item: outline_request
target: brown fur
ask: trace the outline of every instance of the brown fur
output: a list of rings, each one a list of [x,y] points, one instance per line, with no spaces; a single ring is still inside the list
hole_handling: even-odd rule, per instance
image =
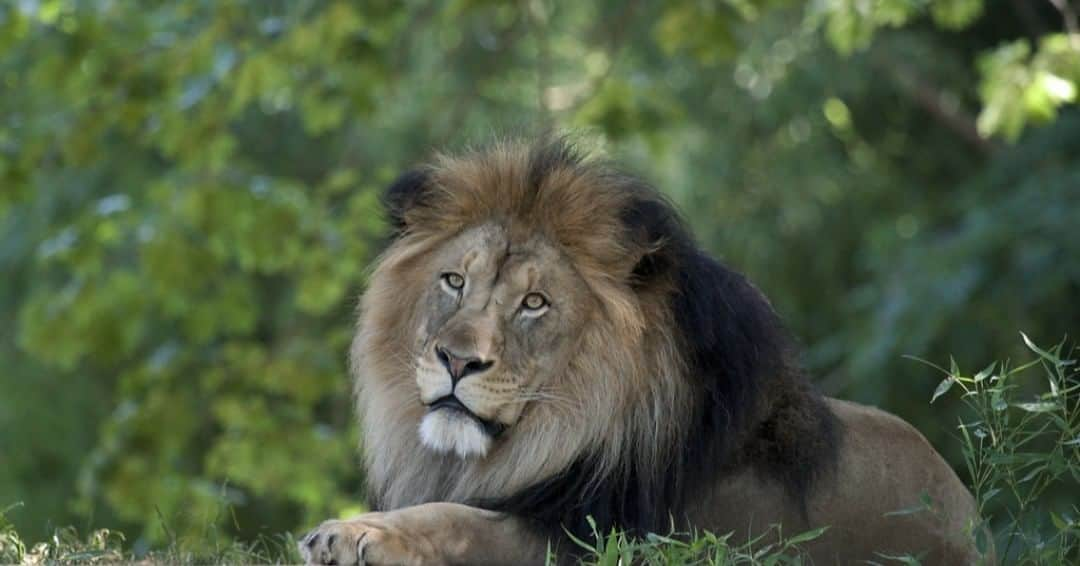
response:
[[[737,543],[776,524],[783,525],[783,533],[790,536],[811,528],[829,527],[824,535],[804,548],[817,564],[847,564],[859,561],[885,562],[880,555],[914,555],[924,564],[971,564],[981,561],[969,534],[978,520],[973,499],[961,481],[918,431],[902,420],[880,410],[830,398],[829,407],[840,419],[845,432],[844,446],[835,474],[820,484],[807,502],[809,521],[790,505],[783,491],[750,469],[716,480],[704,489],[700,504],[690,514],[690,522],[717,532],[735,532]],[[931,502],[931,507],[924,506],[924,497]]]
[[[306,537],[300,548],[308,561],[391,563],[520,563],[541,561],[550,531],[538,530],[533,518],[479,509],[476,502],[500,500],[528,490],[590,458],[587,483],[601,484],[608,475],[632,468],[634,477],[677,471],[704,390],[693,378],[686,335],[680,333],[670,298],[680,291],[673,277],[662,275],[646,280],[644,261],[666,241],[629,234],[623,211],[649,194],[607,168],[564,158],[538,163],[532,146],[510,142],[462,157],[441,156],[423,171],[425,192],[400,205],[397,237],[379,260],[363,299],[351,359],[364,438],[365,466],[375,512],[350,521],[328,521]],[[975,517],[969,493],[919,434],[893,416],[838,401],[823,402],[794,369],[784,350],[763,366],[772,369],[749,406],[724,409],[743,416],[722,433],[732,436],[712,477],[685,474],[695,484],[678,488],[697,495],[694,501],[679,501],[678,526],[749,535],[776,521],[800,527],[834,524],[836,528],[809,550],[824,562],[873,559],[872,550],[915,553],[928,548],[931,562],[948,563],[973,557],[959,530]],[[470,410],[507,428],[482,457],[459,457],[430,450],[418,437],[417,427],[426,414],[425,381],[440,379],[430,353],[433,339],[469,345],[500,360],[491,371],[470,379]],[[538,270],[556,284],[553,292],[575,327],[563,329],[548,361],[508,349],[502,319],[490,313],[507,285],[534,286]],[[488,298],[455,314],[442,326],[432,324],[430,308],[436,264],[453,255],[471,279],[493,281]],[[944,514],[886,519],[882,513],[914,505],[923,489],[944,507]],[[528,363],[551,375],[542,382],[507,367]],[[510,267],[510,250],[527,258],[516,273]],[[531,278],[529,283],[499,280],[505,269],[508,277]]]

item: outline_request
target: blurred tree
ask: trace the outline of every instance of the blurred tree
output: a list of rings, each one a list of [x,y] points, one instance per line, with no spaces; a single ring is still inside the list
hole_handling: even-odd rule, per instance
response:
[[[48,525],[87,521],[126,528],[142,547],[172,537],[197,537],[210,527],[239,538],[291,529],[358,508],[361,490],[345,363],[354,303],[382,233],[377,193],[400,169],[437,149],[484,141],[493,134],[569,128],[585,132],[666,190],[683,207],[705,245],[759,282],[807,345],[807,361],[827,391],[884,406],[910,419],[941,445],[956,420],[928,408],[927,395],[939,378],[899,356],[958,357],[975,363],[1015,351],[1017,329],[1047,343],[1079,325],[1080,117],[1072,103],[1080,76],[1075,12],[1065,0],[989,3],[980,0],[787,2],[783,0],[550,2],[277,0],[153,2],[140,3],[40,0],[0,4],[0,310],[7,322],[0,331],[0,503],[27,502],[12,518],[35,539]]]

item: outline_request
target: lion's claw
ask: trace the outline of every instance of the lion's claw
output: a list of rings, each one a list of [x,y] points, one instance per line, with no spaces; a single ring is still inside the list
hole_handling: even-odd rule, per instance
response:
[[[305,536],[298,544],[300,553],[306,564],[339,565],[398,565],[429,564],[441,562],[428,555],[426,559],[418,552],[423,545],[418,545],[416,540],[411,540],[377,513],[371,513],[351,520],[343,521],[331,520],[325,522]]]
[[[298,545],[302,557],[307,564],[342,565],[363,564],[363,554],[358,551],[358,546],[355,542],[350,544],[351,539],[357,541],[362,540],[362,532],[358,533],[355,526],[346,521],[327,521],[304,537]]]

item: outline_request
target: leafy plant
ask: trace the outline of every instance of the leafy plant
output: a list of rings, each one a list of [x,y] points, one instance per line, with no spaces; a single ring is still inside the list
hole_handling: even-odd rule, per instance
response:
[[[13,505],[0,512],[0,563],[42,564],[47,563],[72,563],[91,564],[114,563],[124,560],[123,544],[125,539],[123,534],[107,529],[97,529],[85,537],[80,537],[77,531],[72,527],[57,529],[49,540],[30,545],[23,541],[6,516],[7,512],[19,505]]]
[[[1029,39],[1011,40],[980,55],[979,70],[981,77],[979,92],[983,105],[977,124],[979,133],[985,136],[1000,135],[1014,142],[1027,125],[1052,121],[1060,106],[1077,101],[1077,86],[1080,82],[1080,32],[1077,28],[1077,15],[1068,0],[1049,0],[1042,6],[1056,8],[1064,21],[1065,33],[1049,33],[1039,38],[1034,47]],[[927,14],[937,26],[950,30],[961,30],[975,24],[984,12],[986,0],[923,0],[862,2],[854,0],[830,0],[813,3],[807,14],[809,25],[822,28],[831,45],[844,55],[868,48],[879,29],[901,27]],[[1032,2],[1021,9],[1021,17],[1032,18],[1038,7],[1031,7]]]
[[[95,529],[84,537],[72,526],[56,529],[49,539],[33,544],[25,542],[5,514],[20,505],[13,505],[0,512],[0,563],[33,565],[44,564],[114,564],[141,560],[145,563],[179,565],[208,564],[294,564],[299,561],[295,538],[288,533],[270,536],[261,535],[251,542],[244,543],[224,540],[209,536],[184,544],[174,538],[169,544],[149,552],[137,553],[125,547],[126,537],[121,533],[108,529]]]
[[[635,538],[615,529],[605,535],[597,531],[595,523],[590,519],[590,523],[593,527],[593,542],[588,542],[573,537],[573,542],[585,551],[582,561],[585,565],[612,566],[635,564],[658,565],[707,565],[714,566],[802,564],[805,558],[799,546],[818,538],[827,531],[828,527],[822,527],[787,537],[783,536],[783,525],[774,525],[764,532],[747,541],[736,541],[732,533],[720,535],[707,531],[688,533],[678,533],[674,531],[666,535],[650,533],[641,538]],[[549,555],[548,564],[553,563],[553,557]]]
[[[1005,562],[1023,564],[1073,564],[1080,556],[1080,508],[1075,499],[1061,498],[1060,494],[1076,493],[1080,483],[1080,380],[1075,361],[1064,354],[1064,341],[1048,349],[1040,348],[1022,333],[1023,343],[1038,357],[1014,368],[1007,362],[993,363],[973,375],[962,373],[954,360],[947,371],[939,367],[946,375],[934,392],[932,402],[953,391],[958,391],[971,416],[961,419],[959,426],[966,468],[984,525],[973,525],[973,536],[981,539],[981,547],[990,550],[981,527],[989,526],[995,534],[996,555]],[[1042,374],[1045,386],[1038,388],[1032,374]]]

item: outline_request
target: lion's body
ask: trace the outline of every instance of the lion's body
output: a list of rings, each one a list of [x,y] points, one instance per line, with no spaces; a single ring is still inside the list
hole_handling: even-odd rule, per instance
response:
[[[670,206],[653,189],[602,164],[585,161],[561,142],[532,147],[511,143],[460,158],[445,158],[401,178],[386,194],[395,235],[370,279],[352,352],[371,504],[377,511],[347,522],[328,522],[308,536],[301,547],[307,559],[321,562],[514,563],[541,561],[548,542],[565,541],[565,531],[588,538],[590,516],[603,532],[615,526],[637,534],[691,528],[752,535],[779,521],[788,535],[818,525],[832,528],[808,550],[827,562],[874,558],[873,552],[925,554],[931,562],[952,563],[970,548],[961,531],[975,518],[970,496],[945,463],[913,428],[886,413],[821,397],[803,375],[777,315],[760,292],[739,275],[700,252]],[[924,491],[940,516],[914,510]]]
[[[781,487],[750,470],[718,478],[703,491],[700,504],[688,510],[690,524],[719,533],[736,532],[736,541],[768,531],[768,525],[781,524],[785,535],[791,536],[813,528],[828,526],[825,533],[805,548],[817,564],[849,563],[881,559],[880,554],[897,556],[909,553],[919,557],[924,564],[970,564],[978,559],[968,534],[976,517],[974,502],[964,485],[919,432],[902,420],[883,411],[831,398],[828,406],[839,419],[842,437],[836,471],[820,481],[808,499],[806,516],[791,504]]]

